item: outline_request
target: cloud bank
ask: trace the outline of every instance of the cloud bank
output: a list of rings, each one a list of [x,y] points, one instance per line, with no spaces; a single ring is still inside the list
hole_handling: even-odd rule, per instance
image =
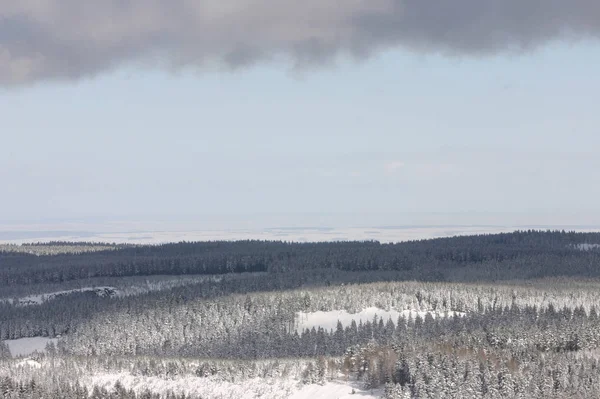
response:
[[[402,47],[412,51],[438,53],[461,56],[481,56],[534,49],[555,40],[596,39],[600,37],[600,1],[593,0],[0,0],[0,86],[26,85],[48,80],[74,80],[99,74],[123,65],[172,69],[203,68],[207,66],[238,67],[282,57],[299,66],[325,63],[342,54],[363,58],[383,49]]]

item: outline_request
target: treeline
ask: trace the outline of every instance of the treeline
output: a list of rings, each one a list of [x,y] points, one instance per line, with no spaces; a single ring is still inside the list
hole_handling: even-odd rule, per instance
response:
[[[126,244],[111,244],[89,243],[85,242],[81,243],[75,242],[56,242],[43,243],[27,243],[18,245],[16,244],[0,244],[0,254],[6,255],[15,254],[38,256],[54,256],[64,254],[79,254],[89,252],[108,251],[126,247]]]
[[[185,243],[150,246],[128,246],[78,254],[41,255],[37,256],[10,251],[0,252],[0,285],[52,283],[97,277],[111,277],[157,275],[215,274],[250,272],[284,272],[317,269],[331,269],[347,271],[370,271],[381,270],[404,271],[410,279],[442,281],[473,276],[477,278],[525,278],[560,275],[599,276],[600,251],[580,251],[576,245],[600,242],[600,233],[591,233],[523,231],[513,233],[448,238],[389,244],[374,242],[297,243],[254,241]]]

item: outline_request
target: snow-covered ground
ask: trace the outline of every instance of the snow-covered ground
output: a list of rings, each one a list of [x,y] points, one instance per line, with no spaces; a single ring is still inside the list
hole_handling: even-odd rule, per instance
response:
[[[465,313],[452,311],[446,312],[432,312],[412,310],[408,310],[398,311],[392,308],[388,311],[374,307],[369,307],[357,313],[349,313],[345,310],[337,310],[325,312],[321,311],[307,313],[301,312],[296,313],[296,331],[301,332],[307,329],[322,327],[326,330],[335,330],[339,320],[344,327],[350,325],[353,319],[358,324],[361,322],[373,321],[375,315],[379,319],[383,318],[384,322],[391,318],[395,324],[399,317],[403,316],[408,319],[410,317],[415,318],[418,316],[424,318],[429,312],[433,318],[440,317],[452,317],[456,315],[464,317]]]
[[[382,397],[384,391],[380,389],[374,390],[365,390],[360,387],[360,384],[354,383],[329,382],[323,385],[305,385],[300,390],[288,398],[293,399],[373,399]]]
[[[353,398],[370,399],[380,398],[382,394],[382,390],[368,391],[361,389],[359,383],[336,381],[327,383],[323,385],[302,385],[296,380],[289,378],[254,378],[233,383],[210,377],[203,377],[184,376],[171,379],[165,379],[157,377],[134,376],[127,373],[106,373],[92,375],[86,378],[85,383],[90,386],[96,385],[110,389],[119,381],[126,389],[132,389],[138,392],[146,390],[156,393],[165,393],[170,390],[179,394],[184,393],[209,399],[303,399],[349,399]]]
[[[89,292],[93,292],[100,297],[111,297],[117,295],[118,291],[115,287],[110,287],[87,287],[76,289],[60,291],[28,296],[16,299],[17,305],[23,306],[38,305],[50,300],[75,293]],[[15,300],[8,298],[0,299],[11,303],[15,302]]]
[[[57,339],[53,339],[45,337],[33,337],[31,338],[24,338],[12,340],[7,340],[2,342],[6,343],[12,356],[14,357],[23,356],[28,356],[36,352],[43,352],[49,342],[57,343]]]

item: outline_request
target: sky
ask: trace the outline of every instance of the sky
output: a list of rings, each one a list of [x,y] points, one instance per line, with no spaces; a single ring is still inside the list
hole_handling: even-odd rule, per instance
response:
[[[89,11],[72,2],[23,0],[0,11],[0,65],[0,225],[80,222],[153,222],[203,227],[290,226],[371,226],[429,224],[600,225],[600,156],[599,79],[596,66],[600,65],[600,7],[592,1],[507,1],[499,8],[497,2],[462,0],[449,4],[410,0],[349,1],[342,6],[333,1],[281,2],[273,8],[264,0],[234,0],[227,9],[211,0],[200,11],[193,1],[178,0],[166,9],[162,0],[87,2]]]

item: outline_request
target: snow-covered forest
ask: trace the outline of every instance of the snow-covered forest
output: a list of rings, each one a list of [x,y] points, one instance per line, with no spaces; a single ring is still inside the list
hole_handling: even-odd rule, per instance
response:
[[[68,398],[315,398],[322,397],[449,398],[600,398],[600,234],[553,231],[522,231],[513,233],[447,238],[390,244],[370,242],[297,243],[253,241],[186,243],[150,246],[55,243],[0,247],[0,394],[7,398],[63,397]]]

